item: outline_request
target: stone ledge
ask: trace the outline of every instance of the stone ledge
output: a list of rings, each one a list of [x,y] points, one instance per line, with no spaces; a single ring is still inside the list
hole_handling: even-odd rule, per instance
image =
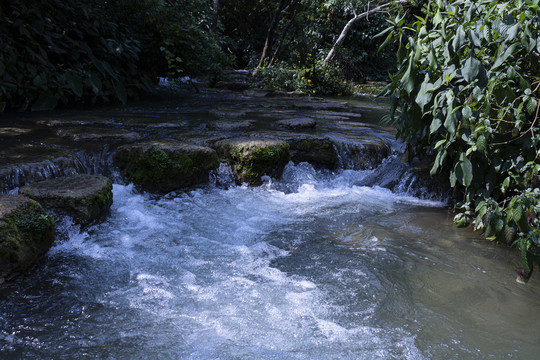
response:
[[[35,183],[30,185],[25,186],[19,189],[19,193],[35,200],[42,204],[47,209],[49,209],[59,214],[72,216],[75,222],[84,226],[89,224],[100,218],[109,211],[111,205],[113,200],[111,180],[103,176],[80,174],[70,176],[60,177]]]

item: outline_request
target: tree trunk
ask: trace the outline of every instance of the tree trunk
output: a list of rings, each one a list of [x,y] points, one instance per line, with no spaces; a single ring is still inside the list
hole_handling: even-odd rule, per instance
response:
[[[371,14],[382,11],[383,10],[394,5],[407,4],[410,2],[407,0],[398,0],[381,5],[363,13],[359,14],[354,17],[346,24],[341,33],[326,57],[323,63],[325,65],[332,60],[335,55],[336,50],[343,42],[353,24],[359,20],[368,16]]]
[[[269,66],[272,66],[275,62],[279,53],[280,53],[281,47],[286,36],[288,32],[293,24],[296,17],[300,9],[300,7],[296,7],[292,16],[282,35],[278,41],[278,45],[269,63]],[[290,5],[296,5],[299,1],[295,1]]]
[[[217,30],[219,10],[219,0],[213,0],[213,10],[212,17],[213,21],[212,22],[212,26],[211,31],[215,33]]]
[[[281,17],[281,14],[285,6],[285,0],[280,0],[277,7],[270,24],[269,27],[262,54],[257,68],[253,71],[253,75],[256,75],[258,68],[263,66],[266,58],[269,57],[273,44],[273,39],[276,27]]]

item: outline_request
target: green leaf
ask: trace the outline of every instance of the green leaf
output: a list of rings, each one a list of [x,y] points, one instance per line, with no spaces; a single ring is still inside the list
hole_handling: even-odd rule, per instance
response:
[[[419,105],[422,112],[424,111],[424,107],[430,102],[432,98],[432,94],[431,90],[433,90],[433,85],[430,80],[428,75],[426,74],[424,81],[422,83],[415,100],[418,105]]]
[[[36,111],[51,110],[55,108],[57,104],[58,100],[50,91],[46,91],[41,93],[37,100],[32,104],[32,111]]]
[[[457,52],[466,42],[466,34],[463,25],[460,25],[457,30],[452,43],[453,49]]]
[[[90,80],[93,92],[97,95],[101,92],[102,88],[102,83],[98,75],[94,73],[93,72],[90,76]]]
[[[454,170],[453,169],[450,173],[449,179],[450,181],[451,187],[455,187],[455,186],[457,182],[457,178],[456,174]]]
[[[492,228],[496,233],[501,232],[504,226],[504,220],[497,216],[494,216],[492,221]]]
[[[442,145],[448,141],[445,139],[441,139],[443,140],[440,140],[435,144],[434,149],[437,149]]]
[[[437,117],[435,119],[434,117],[430,125],[430,134],[432,134],[436,132],[441,126],[442,124],[441,120]]]
[[[517,206],[512,209],[512,218],[517,224],[521,218],[522,214],[522,210],[521,206]]]
[[[401,80],[404,90],[409,94],[413,92],[415,85],[415,80],[414,67],[415,69],[414,63],[414,59],[412,55],[409,60],[409,62],[407,70],[403,76]]]
[[[537,100],[533,98],[530,98],[526,105],[529,115],[533,115],[535,113],[537,106]]]
[[[458,181],[463,185],[467,187],[470,186],[473,178],[473,169],[470,160],[466,157],[464,153],[461,153],[459,159],[456,163],[454,169],[455,176]]]
[[[83,84],[82,80],[79,76],[75,75],[69,72],[65,74],[65,75],[67,83],[67,87],[72,90],[75,95],[80,98],[83,94]]]
[[[471,55],[465,62],[462,69],[462,75],[465,80],[469,83],[470,83],[476,79],[479,73],[480,69],[482,65],[481,62]]]
[[[121,82],[114,82],[113,84],[116,95],[119,100],[124,104],[127,102],[127,96],[126,89],[123,83]]]
[[[473,113],[471,108],[467,105],[465,105],[462,109],[462,114],[463,118],[467,119],[471,118],[472,114]]]
[[[478,150],[482,152],[486,149],[487,143],[486,139],[484,135],[480,135],[477,140],[477,146]]]
[[[455,110],[453,110],[448,113],[445,121],[444,124],[445,127],[451,135],[455,134],[458,122]]]
[[[508,47],[502,56],[499,56],[493,65],[491,69],[491,71],[493,71],[503,64],[513,53],[515,50],[518,44],[515,43]],[[502,46],[501,47],[505,44],[504,43],[500,45]]]

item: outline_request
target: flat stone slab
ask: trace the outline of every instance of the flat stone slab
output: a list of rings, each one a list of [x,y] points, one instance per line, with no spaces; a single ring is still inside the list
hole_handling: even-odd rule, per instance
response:
[[[111,180],[104,176],[81,174],[55,178],[39,182],[25,186],[19,189],[19,193],[35,200],[42,204],[47,209],[49,209],[57,213],[71,216],[77,224],[87,225],[100,218],[108,212],[113,201],[112,186]]]
[[[322,111],[343,112],[350,110],[350,104],[346,103],[339,103],[323,101],[316,101],[311,99],[308,101],[299,101],[293,104],[293,107],[299,109],[315,111]]]
[[[317,122],[312,118],[307,117],[303,117],[301,118],[293,118],[280,120],[276,122],[276,125],[281,128],[296,130],[301,129],[310,129],[315,128]]]
[[[18,273],[30,267],[40,255],[46,252],[50,247],[54,240],[55,232],[54,221],[52,216],[46,213],[39,203],[21,195],[12,195],[0,194],[0,284],[16,275]]]
[[[115,158],[116,163],[125,173],[130,180],[145,189],[150,191],[167,192],[208,182],[210,171],[219,168],[219,160],[216,151],[208,147],[183,142],[171,141],[155,141],[137,144],[121,146],[117,151]]]
[[[247,111],[236,108],[217,108],[219,109],[214,109],[209,111],[209,114],[215,116],[219,118],[240,118],[245,116]]]
[[[290,161],[290,146],[285,140],[271,139],[235,138],[219,141],[214,145],[221,157],[225,159],[231,168],[236,180],[237,184],[246,183],[252,185],[260,185],[262,182],[261,176],[266,175],[277,178],[280,177],[286,164]]]
[[[104,141],[109,142],[133,142],[141,140],[141,135],[135,132],[119,129],[93,128],[77,127],[79,128],[74,128],[60,129],[56,131],[56,134],[61,137],[68,138],[73,141],[80,142],[96,141],[100,142]]]
[[[206,123],[206,127],[211,130],[233,131],[236,130],[243,130],[252,128],[256,122],[255,120],[244,120],[242,121],[213,121]]]

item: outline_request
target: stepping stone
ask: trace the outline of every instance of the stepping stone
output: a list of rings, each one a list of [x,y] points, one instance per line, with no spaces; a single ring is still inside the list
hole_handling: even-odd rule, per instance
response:
[[[118,149],[114,159],[130,180],[144,189],[149,191],[166,192],[208,182],[210,171],[219,168],[219,161],[216,151],[208,147],[173,141],[155,141],[123,146]]]
[[[19,189],[19,193],[37,201],[45,208],[59,214],[71,216],[75,222],[84,226],[91,223],[107,214],[113,201],[112,186],[112,182],[107,177],[95,175],[78,174],[69,176],[55,178],[31,184],[23,187]]]
[[[231,168],[236,180],[238,184],[245,183],[252,185],[258,185],[262,184],[261,176],[266,175],[277,178],[280,177],[286,164],[290,161],[290,148],[288,143],[282,140],[269,139],[232,138],[220,141],[215,144],[217,150],[221,157],[225,159]]]

